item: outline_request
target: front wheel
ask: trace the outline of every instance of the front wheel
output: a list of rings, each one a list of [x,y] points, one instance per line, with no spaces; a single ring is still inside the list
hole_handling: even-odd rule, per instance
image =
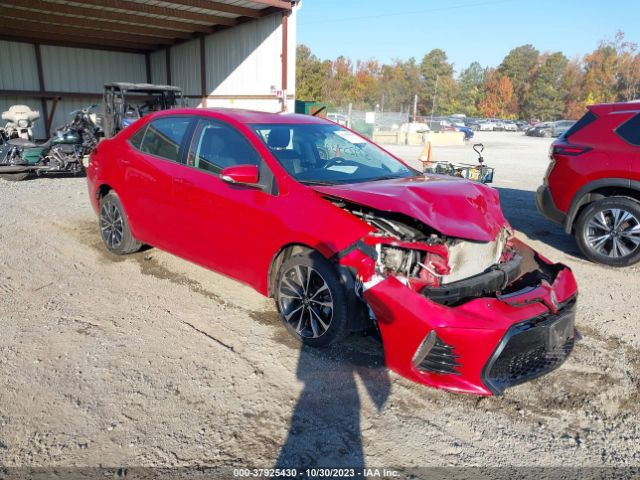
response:
[[[324,347],[338,342],[346,337],[348,332],[350,306],[346,290],[335,267],[317,252],[293,256],[282,264],[277,277],[275,297],[279,313],[287,330],[302,343],[316,347]]]
[[[129,227],[129,224],[121,202],[118,196],[113,190],[100,199],[100,207],[99,222],[101,237],[107,249],[113,253],[120,255],[128,254],[138,251],[141,247],[141,243],[134,238]]]
[[[628,266],[640,261],[640,202],[626,197],[610,197],[592,203],[582,212],[576,224],[575,234],[578,246],[584,255],[592,261],[618,267]]]

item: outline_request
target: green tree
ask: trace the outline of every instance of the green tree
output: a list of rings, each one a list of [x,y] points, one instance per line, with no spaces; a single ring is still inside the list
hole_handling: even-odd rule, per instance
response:
[[[421,84],[420,69],[416,62],[415,58],[411,58],[405,62],[399,59],[394,60],[393,64],[389,65],[384,65],[382,69],[380,83],[380,94],[379,105],[386,110],[391,110],[410,111],[414,101],[414,97],[416,93],[420,94]]]
[[[583,88],[584,72],[579,58],[575,58],[569,61],[562,75],[561,88],[564,93],[564,108],[563,117],[569,119],[578,119],[585,113],[585,98]]]
[[[477,116],[480,112],[478,107],[483,97],[486,72],[484,68],[477,62],[472,62],[470,66],[462,71],[458,79],[458,91],[457,100],[460,112],[470,116]]]
[[[618,31],[612,45],[616,50],[617,54],[617,63],[616,67],[617,73],[617,84],[616,88],[618,101],[629,101],[637,99],[640,94],[640,51],[637,43],[626,41],[624,32]]]
[[[350,59],[340,55],[331,65],[331,70],[330,77],[326,82],[324,91],[325,101],[334,106],[344,106],[354,100],[354,80],[353,65]]]
[[[523,101],[521,111],[525,118],[537,117],[543,120],[553,120],[561,118],[565,109],[565,101],[566,95],[563,89],[562,78],[569,61],[560,51],[546,56],[537,71],[526,96]]]
[[[380,98],[380,83],[381,68],[377,60],[371,59],[367,61],[358,61],[356,64],[353,86],[353,103],[356,108],[373,108]]]
[[[584,57],[584,67],[585,71],[583,87],[587,104],[609,102],[616,101],[618,81],[616,69],[618,64],[618,56],[615,47],[609,44],[603,42],[595,51],[589,54]]]
[[[530,44],[526,44],[512,49],[503,60],[497,70],[499,74],[509,77],[513,86],[515,98],[519,106],[522,102],[531,84],[533,75],[538,65],[540,55],[539,51]]]
[[[319,60],[306,45],[298,45],[296,51],[296,93],[298,98],[309,101],[324,101],[325,86],[329,73],[329,65]]]
[[[486,79],[484,86],[485,94],[479,105],[479,109],[482,114],[487,117],[493,117],[506,118],[515,116],[514,112],[516,108],[513,86],[509,77],[501,74],[495,70],[491,70],[487,72]]]
[[[419,92],[420,98],[420,109],[423,114],[428,114],[433,110],[438,114],[448,114],[455,113],[456,104],[455,106],[456,84],[453,77],[453,65],[447,61],[447,55],[442,49],[433,49],[423,57],[420,67],[420,72],[422,76],[422,87]]]

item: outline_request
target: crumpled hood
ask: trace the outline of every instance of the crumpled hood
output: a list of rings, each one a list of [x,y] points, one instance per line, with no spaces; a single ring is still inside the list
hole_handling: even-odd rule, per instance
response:
[[[339,198],[378,210],[405,214],[418,220],[447,236],[485,242],[493,241],[507,222],[502,212],[497,191],[479,183],[447,176],[433,175],[431,176],[417,177],[331,186],[311,186],[319,193]]]

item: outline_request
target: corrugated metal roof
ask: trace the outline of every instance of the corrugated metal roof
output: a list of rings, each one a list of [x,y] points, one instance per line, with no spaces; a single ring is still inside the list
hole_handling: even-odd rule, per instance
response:
[[[0,39],[26,41],[43,44],[124,49],[139,51],[153,51],[168,45],[178,44],[196,34],[205,34],[242,24],[248,19],[265,17],[273,12],[291,10],[291,0],[77,0],[3,0],[3,12],[0,18]]]

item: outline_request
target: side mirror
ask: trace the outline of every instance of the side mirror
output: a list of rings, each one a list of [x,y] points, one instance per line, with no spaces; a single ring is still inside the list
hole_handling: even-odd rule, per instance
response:
[[[259,180],[259,170],[257,166],[253,165],[237,165],[224,168],[220,175],[221,180],[231,184],[254,185],[258,184]]]

